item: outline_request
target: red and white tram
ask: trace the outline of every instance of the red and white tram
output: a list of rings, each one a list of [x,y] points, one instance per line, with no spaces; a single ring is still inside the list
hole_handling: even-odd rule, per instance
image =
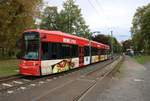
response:
[[[22,34],[21,45],[21,57],[19,65],[20,74],[38,76],[45,75],[62,72],[71,69],[80,67],[101,61],[107,60],[108,59],[110,47],[107,45],[93,41],[90,41],[87,39],[57,31],[37,30],[27,30]]]

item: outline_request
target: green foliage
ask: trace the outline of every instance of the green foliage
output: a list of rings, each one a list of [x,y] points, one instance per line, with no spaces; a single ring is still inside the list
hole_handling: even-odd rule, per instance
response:
[[[130,40],[123,41],[122,43],[123,47],[123,51],[126,52],[128,48],[129,49],[132,48],[133,44],[132,40],[128,39]]]
[[[113,37],[113,42],[112,40],[113,48],[114,53],[121,53],[122,51],[122,47],[120,43],[119,43],[115,37]]]
[[[89,38],[89,36],[90,30],[89,30],[87,25],[86,25],[81,13],[81,9],[77,6],[79,5],[76,5],[74,0],[66,0],[68,1],[64,2],[63,6],[64,8],[60,13],[60,19],[62,22],[62,28],[61,26],[62,31],[73,34],[75,34],[82,37]],[[60,23],[59,25],[61,25]]]
[[[113,49],[114,53],[118,53],[122,52],[122,48],[121,44],[117,41],[117,39],[113,37],[113,39],[111,36],[100,34],[97,35],[92,37],[92,40],[105,44],[109,45],[110,47],[112,43],[113,45]]]
[[[43,14],[44,17],[42,19],[41,28],[47,29],[50,30],[58,30],[68,33],[77,35],[82,37],[89,38],[90,34],[90,30],[89,30],[87,25],[86,25],[81,13],[81,9],[76,5],[74,0],[66,0],[63,5],[63,9],[58,13],[57,8],[55,7],[46,7]]]
[[[138,63],[143,64],[147,62],[150,62],[150,56],[147,56],[143,55],[141,56],[135,56],[133,57]]]
[[[25,0],[4,0],[4,1],[0,3],[0,36],[0,56],[4,57],[5,56],[10,56],[15,53],[15,44],[18,37],[19,35],[20,37],[21,32],[26,29],[33,28],[34,26],[34,17],[35,17],[37,13],[37,8],[36,10],[37,5],[42,1],[40,0],[31,0],[33,1]]]
[[[106,35],[102,34],[99,34],[95,36],[92,36],[92,40],[105,44],[111,45],[110,41],[111,43],[111,36]]]
[[[57,23],[58,17],[57,7],[46,7],[44,10],[43,14],[42,15],[42,22],[40,26],[40,28],[50,30],[54,30],[58,29],[58,23],[57,25],[58,21]]]
[[[145,53],[150,54],[150,29],[149,31],[150,27],[150,4],[147,5],[139,8],[138,8],[134,16],[132,23],[131,32],[133,33],[132,37],[135,50],[136,50],[140,51],[144,49],[144,51]]]

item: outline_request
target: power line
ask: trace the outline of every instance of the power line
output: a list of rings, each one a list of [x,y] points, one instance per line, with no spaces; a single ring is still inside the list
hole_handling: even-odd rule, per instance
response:
[[[99,13],[99,12],[96,8],[92,3],[90,0],[88,0],[89,3],[94,10],[95,8],[96,14],[100,14]],[[100,15],[98,15],[98,16],[99,16]]]
[[[98,16],[102,16],[102,14],[100,13],[100,11],[99,11],[101,9],[101,11],[105,17],[104,17],[105,20],[104,20],[106,24],[104,25],[107,26],[107,24],[109,24],[111,28],[111,23],[108,17],[104,11],[103,7],[101,6],[101,3],[98,0],[95,0],[97,5],[96,6],[90,0],[88,0],[89,3],[93,9],[95,9],[96,13]],[[98,6],[98,8],[96,8]],[[98,8],[99,8],[99,9]]]
[[[99,8],[99,10],[100,8],[105,17],[106,21],[108,21],[108,22],[111,26],[111,22],[108,15],[106,14],[99,0],[95,0]]]

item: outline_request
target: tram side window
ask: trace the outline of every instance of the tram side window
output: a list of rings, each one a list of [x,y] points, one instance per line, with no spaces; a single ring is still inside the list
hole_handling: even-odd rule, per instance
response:
[[[91,51],[92,57],[95,53],[94,48],[92,46]]]
[[[98,49],[93,47],[92,48],[92,53],[91,51],[92,55],[98,55]]]
[[[98,50],[99,49],[95,48],[95,55],[98,55]]]
[[[105,48],[105,55],[107,55],[107,50]]]
[[[59,48],[60,50],[60,44],[58,43],[52,43],[48,42],[50,43],[46,42],[42,42],[42,60],[47,60],[54,59],[58,59],[60,55],[60,53]]]
[[[61,44],[61,58],[70,58],[70,45],[66,44]]]
[[[78,46],[76,45],[71,45],[71,51],[70,49],[71,53],[71,54],[72,59],[74,57],[78,57]]]
[[[46,42],[42,42],[42,60],[48,60],[52,59],[50,60],[55,59],[62,59],[69,58],[78,57],[78,46],[76,45],[71,45],[62,43],[58,43],[48,42],[50,43]]]
[[[106,50],[102,49],[102,55],[105,55],[105,51]]]
[[[85,46],[84,49],[84,56],[89,56],[90,55],[89,52],[89,46]]]
[[[59,59],[60,53],[59,51],[60,45],[59,43],[50,43],[51,54],[51,58],[54,59]]]
[[[51,58],[50,57],[48,46],[48,43],[46,42],[42,42],[42,60],[46,60]]]
[[[98,51],[98,55],[101,55],[102,53],[100,48]]]

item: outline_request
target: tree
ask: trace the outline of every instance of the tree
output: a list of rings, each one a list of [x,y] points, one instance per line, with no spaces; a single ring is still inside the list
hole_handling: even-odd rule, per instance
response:
[[[138,51],[140,51],[144,49],[144,52],[148,54],[150,54],[150,29],[149,31],[150,27],[150,4],[147,5],[142,7],[140,7],[137,9],[132,21],[132,24],[131,31],[133,35],[132,36],[133,43],[134,45],[134,49]]]
[[[57,23],[58,17],[57,7],[49,7],[49,6],[45,8],[43,14],[42,13],[43,18],[42,16],[42,22],[40,26],[40,28],[50,30],[57,30],[58,28],[57,24],[58,22]]]
[[[64,7],[61,11],[59,17],[58,25],[58,29],[62,31],[67,33],[76,34],[76,35],[84,37],[89,38],[89,34],[90,30],[89,30],[87,25],[86,25],[81,13],[81,9],[77,6],[79,5],[76,5],[74,0],[66,0],[66,2],[64,2],[63,7]]]
[[[87,38],[91,37],[90,36],[90,31],[84,20],[83,16],[82,18],[81,10],[78,5],[76,5],[74,0],[66,0],[63,4],[63,9],[59,12],[57,12],[57,8],[55,7],[46,7],[42,15],[43,15],[42,22],[40,26],[42,27],[40,28],[51,30],[59,30],[63,32],[65,32],[71,34],[75,34],[75,35]]]
[[[115,37],[108,36],[108,35],[99,34],[95,36],[92,36],[92,40],[95,41],[105,44],[109,45],[112,49],[111,44],[113,44],[113,49],[114,53],[118,53],[122,52],[122,48],[120,43],[119,43]],[[112,43],[111,41],[112,39]]]
[[[0,23],[0,55],[6,56],[7,55],[12,55],[15,51],[15,44],[18,37],[22,31],[26,29],[33,28],[34,26],[34,17],[36,16],[37,12],[37,5],[41,3],[41,0],[34,0],[30,1],[26,0],[5,0],[0,3],[0,18],[1,16]]]
[[[107,35],[101,34],[99,34],[95,36],[92,36],[92,40],[95,41],[105,44],[111,45],[110,41],[111,37]]]
[[[123,47],[123,51],[126,52],[128,48],[129,49],[132,48],[133,45],[132,40],[128,39],[130,40],[123,41],[122,43]]]

